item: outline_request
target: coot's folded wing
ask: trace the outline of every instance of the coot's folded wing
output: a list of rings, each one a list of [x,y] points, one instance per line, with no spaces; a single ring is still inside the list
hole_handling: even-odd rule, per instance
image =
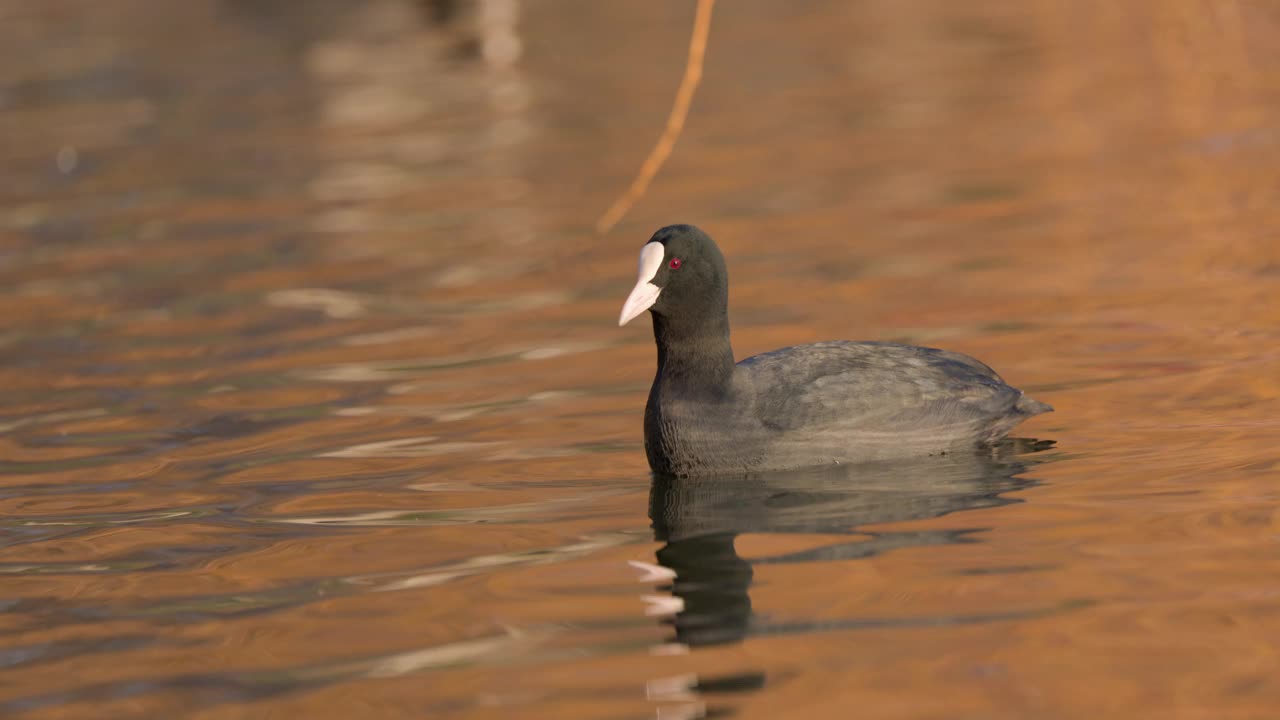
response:
[[[781,349],[741,361],[741,392],[754,399],[749,405],[760,424],[778,431],[855,431],[859,434],[943,434],[972,435],[975,427],[998,423],[1004,418],[1020,414],[1018,407],[1021,392],[1005,384],[991,368],[973,358],[953,352],[887,343],[853,342],[827,342]]]

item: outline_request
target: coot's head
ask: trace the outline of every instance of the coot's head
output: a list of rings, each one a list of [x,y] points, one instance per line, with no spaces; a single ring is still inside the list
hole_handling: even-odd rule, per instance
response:
[[[727,273],[723,257],[711,238],[695,226],[680,224],[660,228],[641,249],[638,281],[624,304],[619,321],[620,327],[647,310],[669,319],[681,319],[696,324],[701,318],[723,316],[727,311]]]

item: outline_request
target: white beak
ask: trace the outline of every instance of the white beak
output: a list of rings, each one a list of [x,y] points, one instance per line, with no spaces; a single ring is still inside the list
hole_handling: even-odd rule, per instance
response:
[[[662,289],[651,282],[661,268],[665,253],[665,247],[659,242],[649,242],[640,251],[638,278],[637,283],[624,303],[619,320],[619,326],[623,326],[655,304]]]

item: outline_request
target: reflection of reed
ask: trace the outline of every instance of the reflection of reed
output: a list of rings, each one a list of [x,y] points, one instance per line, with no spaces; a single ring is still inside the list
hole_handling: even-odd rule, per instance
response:
[[[500,252],[479,252],[486,244],[504,246],[524,244],[532,238],[533,214],[527,199],[531,189],[521,151],[535,135],[530,117],[533,90],[518,67],[523,50],[518,31],[519,0],[417,3],[412,0],[381,0],[350,6],[345,22],[333,24],[332,35],[313,44],[306,62],[321,96],[320,124],[329,161],[309,186],[313,197],[325,207],[312,223],[315,230],[330,233],[333,253],[344,257],[395,256],[401,265],[432,267],[434,285],[469,285],[504,269],[477,265],[476,257],[496,266],[505,262]],[[470,240],[469,262],[442,262],[442,245]],[[406,197],[424,196],[411,215],[403,209]],[[444,180],[462,178],[462,188],[449,187]],[[457,192],[473,181],[478,192]],[[450,204],[446,196],[462,197],[462,205]],[[435,241],[422,242],[424,230]],[[475,119],[458,124],[461,115]]]

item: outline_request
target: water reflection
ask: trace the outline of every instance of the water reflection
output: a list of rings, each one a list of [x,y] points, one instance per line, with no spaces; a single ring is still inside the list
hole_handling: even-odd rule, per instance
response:
[[[657,588],[668,595],[648,596],[650,614],[661,615],[674,632],[658,652],[678,654],[695,647],[737,643],[752,635],[774,635],[871,627],[959,624],[997,620],[1026,613],[936,616],[909,618],[855,618],[819,621],[774,619],[753,609],[750,593],[756,566],[841,561],[873,556],[896,548],[968,542],[978,529],[864,531],[862,526],[933,518],[953,512],[1023,502],[1004,494],[1035,484],[1021,474],[1050,456],[1031,456],[1053,446],[1052,441],[1013,439],[990,452],[962,453],[900,461],[837,466],[780,473],[708,478],[655,478],[651,486],[650,511],[655,538],[666,543],[656,552],[658,566],[639,565],[648,580],[666,581]],[[737,536],[748,533],[835,535],[849,538],[799,551],[744,559],[735,546]],[[762,673],[748,682],[731,683],[738,690],[763,687]],[[690,678],[684,689],[693,690],[717,682]]]
[[[640,681],[663,706],[752,689],[744,717],[826,717],[853,705],[870,717],[1274,716],[1275,561],[1276,401],[1280,394],[1274,288],[1280,254],[1275,184],[1280,16],[1257,2],[939,2],[720,3],[694,108],[673,157],[616,233],[596,239],[589,223],[631,179],[665,120],[685,57],[694,3],[472,0],[200,0],[166,3],[61,1],[0,4],[5,197],[0,209],[5,407],[0,411],[0,664],[6,674],[0,717],[651,717]],[[660,542],[651,544],[637,426],[652,349],[611,326],[635,238],[683,218],[721,228],[735,261],[735,321],[745,353],[828,337],[910,340],[996,358],[1018,384],[1069,409],[1041,427],[1081,454],[1041,470],[1053,482],[1026,494],[1015,468],[905,471],[806,477],[654,488]],[[904,526],[867,524],[1005,502],[1013,494],[1029,504]],[[651,580],[638,584],[627,563],[666,543]],[[637,590],[654,595],[649,616],[637,612]]]

